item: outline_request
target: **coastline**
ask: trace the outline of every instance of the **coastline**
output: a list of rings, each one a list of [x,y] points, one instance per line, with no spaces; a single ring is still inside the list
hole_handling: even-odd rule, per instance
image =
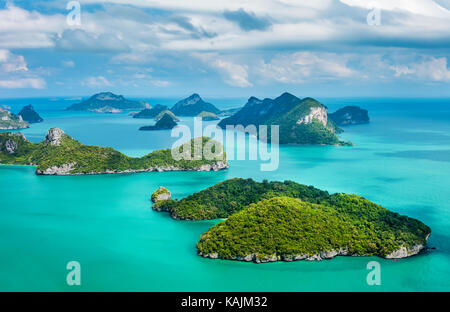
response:
[[[252,262],[256,264],[282,261],[283,262],[290,262],[303,260],[308,261],[319,261],[332,259],[338,256],[357,257],[369,257],[373,255],[363,255],[351,254],[345,249],[338,250],[324,251],[318,254],[310,255],[299,255],[285,256],[273,255],[260,258],[255,254],[249,254],[245,256],[237,256],[225,258],[220,257],[217,253],[212,253],[204,254],[199,250],[197,250],[197,255],[206,258],[213,259],[230,260],[248,262]],[[381,258],[394,260],[408,258],[419,254],[428,249],[425,242],[425,244],[417,244],[410,248],[403,246],[387,255],[374,255]],[[426,239],[428,241],[429,234]]]

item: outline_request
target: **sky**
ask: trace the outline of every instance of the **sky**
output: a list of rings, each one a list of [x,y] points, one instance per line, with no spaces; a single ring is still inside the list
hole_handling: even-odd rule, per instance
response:
[[[286,91],[302,97],[450,97],[450,0],[245,0],[90,0],[68,1],[57,0],[11,1],[0,0],[0,97],[87,96],[104,90],[132,97],[185,97],[195,92],[206,97],[274,97]]]

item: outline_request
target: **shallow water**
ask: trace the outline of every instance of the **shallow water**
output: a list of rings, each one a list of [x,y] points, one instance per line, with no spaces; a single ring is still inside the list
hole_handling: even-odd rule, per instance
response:
[[[83,291],[103,290],[146,291],[435,291],[450,290],[450,101],[439,99],[320,99],[332,111],[341,106],[353,104],[369,109],[372,121],[369,125],[346,127],[342,139],[354,142],[356,147],[312,146],[280,146],[280,161],[278,171],[262,172],[258,161],[230,161],[230,169],[218,172],[175,172],[85,176],[35,176],[33,167],[19,166],[0,166],[0,290]],[[371,257],[338,257],[329,261],[258,264],[206,259],[197,256],[195,246],[201,234],[217,221],[190,222],[173,220],[165,213],[151,211],[150,194],[161,185],[170,189],[174,197],[180,198],[232,177],[277,180],[292,180],[334,192],[355,193],[395,211],[421,220],[433,229],[428,245],[437,248],[415,257],[394,261]],[[83,143],[114,147],[128,155],[141,156],[155,149],[168,148],[177,138],[170,138],[170,131],[143,132],[136,129],[153,122],[148,120],[134,119],[124,114],[119,115],[66,112],[62,110],[71,101],[40,99],[0,100],[17,112],[23,105],[32,103],[46,121],[23,131],[31,141],[40,141],[50,127],[59,127]],[[80,261],[82,272],[82,285],[77,287],[66,286],[66,264],[73,260]],[[373,260],[380,262],[382,286],[367,286],[367,263]],[[237,107],[245,101],[232,100],[222,103],[221,107]],[[183,118],[182,123],[192,126],[192,118]]]

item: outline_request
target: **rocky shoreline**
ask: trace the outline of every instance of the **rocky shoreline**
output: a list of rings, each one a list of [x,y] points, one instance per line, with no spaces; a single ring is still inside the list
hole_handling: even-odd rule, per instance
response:
[[[222,170],[230,168],[229,167],[228,163],[223,161],[218,161],[212,164],[205,164],[199,167],[193,168],[183,168],[172,166],[166,167],[162,166],[158,167],[152,167],[144,169],[133,170],[129,169],[121,171],[110,171],[82,173],[71,173],[71,171],[77,163],[71,163],[60,166],[55,166],[48,168],[44,170],[36,169],[36,174],[39,175],[89,175],[112,174],[120,174],[133,173],[152,172],[181,171],[217,171]]]
[[[203,254],[199,249],[197,253],[201,257],[213,259],[232,260],[259,263],[264,263],[281,261],[289,262],[303,260],[310,261],[318,261],[331,259],[337,256],[363,257],[368,255],[351,254],[345,249],[338,250],[326,251],[313,255],[297,255],[287,256],[273,255],[260,258],[255,254],[249,254],[245,256],[239,256],[224,258],[219,257],[218,253],[213,253]],[[400,259],[414,256],[427,249],[426,245],[420,244],[416,244],[411,249],[403,246],[387,255],[378,255],[381,257],[387,259]],[[426,239],[427,241],[429,234]]]

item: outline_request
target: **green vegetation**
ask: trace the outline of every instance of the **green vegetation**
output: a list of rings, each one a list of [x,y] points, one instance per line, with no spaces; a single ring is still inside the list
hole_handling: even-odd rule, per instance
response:
[[[232,116],[221,120],[218,125],[224,129],[228,125],[243,125],[244,127],[252,124],[257,126],[262,125],[279,125],[279,144],[312,144],[335,145],[350,145],[352,144],[340,141],[336,134],[342,132],[336,124],[327,118],[327,108],[317,101],[311,98],[300,99],[289,93],[285,93],[274,99],[268,99],[260,100],[254,97],[250,98],[246,105]],[[268,127],[268,140],[270,140],[270,127]]]
[[[146,104],[143,102],[134,101],[126,99],[121,95],[117,95],[110,92],[103,92],[94,95],[88,99],[80,103],[74,104],[67,108],[67,110],[78,111],[84,111],[107,112],[115,112],[123,110],[140,109],[145,108]]]
[[[136,114],[133,115],[133,118],[155,118],[159,113],[163,111],[168,110],[168,107],[165,105],[157,104],[156,106],[151,108],[147,108],[142,110]]]
[[[213,186],[178,201],[167,201],[158,203],[156,208],[170,212],[173,218],[188,220],[201,220],[221,218],[226,218],[250,204],[258,201],[276,196],[287,196],[299,198],[306,201],[314,203],[318,203],[329,198],[328,192],[317,189],[313,187],[300,184],[291,181],[279,182],[269,182],[265,181],[260,183],[250,179],[233,178],[219,183]]]
[[[216,114],[209,112],[203,111],[196,117],[200,117],[203,121],[211,121],[218,120],[220,119]]]
[[[175,116],[176,115],[169,110],[164,110],[157,114],[157,115],[154,119],[157,121],[161,120],[165,115],[169,115],[172,119],[173,121],[178,122],[179,120],[179,118]]]
[[[178,125],[177,124],[171,115],[167,113],[163,113],[165,114],[157,121],[155,125],[139,127],[141,128],[138,130],[147,130],[145,131],[152,130],[168,130],[173,128]]]
[[[252,254],[252,260],[258,262],[267,259],[293,260],[298,255],[300,259],[315,256],[332,257],[339,253],[351,255],[371,255],[386,256],[403,246],[411,248],[418,244],[426,245],[426,239],[431,232],[430,228],[419,221],[392,212],[361,197],[354,195],[334,194],[320,204],[315,204],[290,197],[274,197],[257,202],[234,214],[225,221],[213,226],[207,233],[203,234],[197,245],[200,254],[205,256],[214,254],[217,258],[230,259],[240,259]],[[329,252],[328,256],[322,253]]]
[[[197,170],[204,165],[212,165],[216,164],[217,160],[209,160],[204,158],[191,160],[174,160],[171,149],[159,150],[152,152],[140,158],[129,157],[109,147],[102,147],[85,145],[65,134],[61,130],[57,129],[63,133],[59,143],[56,145],[48,144],[47,139],[39,143],[32,143],[28,141],[21,134],[4,133],[0,134],[0,164],[37,165],[36,173],[47,174],[84,174],[107,173],[132,172],[160,170]],[[203,148],[207,144],[215,143],[215,145],[223,147],[220,143],[214,141],[209,138],[204,137],[200,139]],[[185,144],[184,147],[175,147],[181,152],[190,146],[192,152],[194,149],[193,141],[201,138],[196,138]],[[61,171],[64,166],[69,166],[69,169]],[[223,161],[226,162],[226,156],[223,152]],[[51,169],[56,166],[57,172]],[[49,133],[55,130],[53,128]]]
[[[23,120],[20,116],[13,114],[10,112],[6,110],[4,110],[0,108],[0,130],[7,130],[20,129],[27,128],[29,127],[29,123]]]
[[[155,203],[161,200],[162,199],[159,199],[160,196],[163,197],[165,197],[160,195],[163,195],[167,195],[167,196],[169,199],[171,194],[170,192],[167,188],[161,187],[160,186],[151,196],[151,201]]]
[[[201,255],[229,259],[241,259],[249,255],[256,255],[257,261],[266,258],[286,260],[302,254],[305,258],[325,252],[336,252],[330,256],[322,255],[322,257],[331,257],[339,253],[353,255],[375,255],[386,256],[403,246],[411,249],[416,245],[425,245],[431,229],[419,221],[388,210],[360,196],[343,194],[331,194],[322,190],[290,181],[280,182],[256,182],[251,179],[234,178],[220,183],[180,200],[163,200],[153,204],[153,209],[160,211],[168,211],[174,219],[191,220],[201,220],[223,218],[229,218],[213,227],[199,240],[198,248]]]
[[[346,106],[333,113],[329,114],[329,119],[332,120],[336,124],[340,126],[352,125],[361,124],[366,124],[370,122],[370,117],[369,119],[368,111],[357,106]]]
[[[206,102],[197,94],[192,94],[192,95],[176,103],[170,110],[175,114],[179,116],[196,116],[203,111],[209,112],[217,114],[220,113],[220,110],[212,104]]]

